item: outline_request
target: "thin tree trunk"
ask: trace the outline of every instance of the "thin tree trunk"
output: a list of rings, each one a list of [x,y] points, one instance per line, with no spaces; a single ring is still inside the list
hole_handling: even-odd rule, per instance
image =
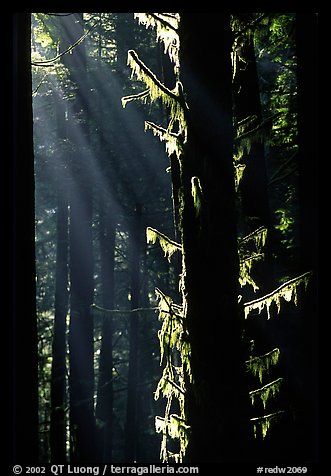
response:
[[[55,98],[59,101],[56,112],[59,146],[58,158],[56,172],[57,202],[57,224],[56,237],[57,241],[56,256],[55,285],[55,308],[52,351],[51,394],[51,408],[50,441],[51,461],[62,463],[66,462],[66,414],[65,409],[67,401],[66,396],[66,376],[67,372],[66,359],[67,346],[66,335],[67,326],[66,319],[69,310],[68,275],[69,241],[69,213],[68,208],[69,192],[66,160],[61,148],[63,142],[67,137],[67,131],[65,114],[65,110],[61,107],[62,103],[61,91],[59,89]]]
[[[113,434],[113,330],[112,313],[105,313],[103,322],[102,333],[102,338],[100,351],[99,372],[98,389],[96,411],[96,417],[103,422],[102,428],[99,432],[100,449],[99,447],[100,461],[107,463],[112,462]],[[101,199],[99,218],[100,234],[101,274],[103,307],[106,309],[114,309],[114,276],[115,256],[114,252],[115,246],[115,224],[108,206],[104,195]]]
[[[58,188],[57,193],[58,197],[57,218],[57,245],[56,266],[55,299],[55,310],[52,355],[51,392],[51,414],[50,437],[51,461],[55,463],[62,463],[66,462],[66,415],[65,411],[66,401],[66,318],[68,311],[68,247],[69,243],[68,232],[68,195],[67,184],[63,181],[63,177],[58,177]]]
[[[12,438],[10,456],[13,463],[35,464],[38,460],[38,369],[35,268],[34,221],[34,171],[31,69],[31,15],[27,13],[14,13],[12,17],[13,39],[13,95],[12,99],[13,127],[13,152],[12,165],[13,183],[12,198],[13,202],[12,275],[12,320],[10,324],[10,332],[13,347],[11,356],[12,360],[10,393],[12,391],[11,399],[9,406],[11,410],[12,424],[9,438]]]
[[[125,459],[126,463],[131,463],[135,461],[137,448],[137,394],[138,372],[138,352],[139,330],[139,312],[133,312],[130,316],[129,341],[129,359],[128,382],[127,411],[126,409],[126,428]],[[141,205],[137,204],[135,208],[132,225],[130,231],[130,261],[131,283],[131,309],[138,309],[140,301],[140,272],[141,250],[141,241],[143,234],[141,227]]]

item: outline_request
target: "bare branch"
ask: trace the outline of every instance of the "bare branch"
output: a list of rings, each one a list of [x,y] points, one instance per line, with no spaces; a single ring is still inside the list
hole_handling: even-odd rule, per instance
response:
[[[149,312],[154,311],[154,312],[158,310],[158,307],[146,308],[137,308],[129,310],[119,310],[115,309],[111,310],[111,309],[104,308],[95,304],[91,304],[91,309],[92,309],[106,313],[113,314],[129,314],[137,312]]]

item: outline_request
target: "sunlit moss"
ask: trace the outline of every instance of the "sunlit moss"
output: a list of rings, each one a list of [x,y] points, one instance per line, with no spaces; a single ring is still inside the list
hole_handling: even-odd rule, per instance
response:
[[[250,256],[239,260],[239,283],[241,287],[248,285],[252,285],[254,292],[260,288],[253,279],[251,273],[252,266],[258,261],[260,261],[263,259],[264,255],[260,253],[254,253]]]
[[[157,230],[154,229],[150,227],[147,227],[146,231],[147,243],[151,243],[155,244],[158,239],[160,245],[169,261],[174,252],[182,250],[182,246],[179,244],[170,239],[165,235]]]
[[[254,431],[254,435],[256,439],[258,435],[258,430],[261,433],[263,440],[266,436],[268,431],[272,424],[279,420],[283,415],[286,412],[282,411],[278,411],[278,412],[273,413],[259,417],[253,418],[252,417],[250,421],[253,423]]]
[[[164,364],[162,375],[158,383],[154,396],[157,401],[161,396],[166,399],[166,404],[164,417],[157,416],[155,420],[155,427],[157,432],[163,434],[161,445],[160,457],[163,462],[167,462],[170,460],[176,462],[182,462],[188,442],[188,433],[189,427],[186,422],[185,409],[185,377],[192,381],[190,362],[191,352],[190,346],[186,337],[186,332],[184,324],[185,316],[183,306],[175,304],[171,298],[167,296],[160,290],[156,289],[156,295],[159,301],[159,318],[162,322],[162,326],[158,333],[160,345],[160,365]],[[171,453],[167,448],[167,437],[179,440],[179,453]],[[175,414],[171,414],[173,399],[176,399],[180,411],[179,415]],[[178,354],[181,365],[173,365],[173,354],[176,350]]]
[[[170,60],[174,63],[175,72],[178,72],[179,68],[179,47],[180,43],[178,33],[177,33],[179,25],[179,15],[175,13],[171,14],[161,13],[134,13],[134,17],[137,18],[139,23],[144,24],[148,28],[156,28],[157,40],[163,42],[164,46],[164,53],[169,55]]]
[[[166,145],[166,151],[169,157],[173,154],[177,154],[176,155],[179,160],[183,152],[183,143],[181,135],[178,133],[171,132],[169,129],[165,129],[157,125],[150,121],[145,121],[145,130],[150,129],[152,130],[153,134],[159,138],[161,142],[164,141]]]
[[[244,304],[245,319],[253,310],[257,310],[259,315],[263,309],[267,310],[268,320],[271,317],[270,310],[272,303],[276,304],[278,314],[279,313],[282,299],[288,302],[293,301],[296,306],[297,304],[297,287],[302,284],[307,287],[309,279],[313,273],[308,272],[295,278],[290,280],[283,284],[271,293],[253,301],[248,302]]]
[[[238,240],[239,250],[242,252],[245,245],[249,244],[249,243],[253,242],[254,246],[255,246],[256,252],[260,253],[262,249],[265,246],[266,242],[267,234],[267,230],[265,227],[261,227],[259,228],[248,235]]]
[[[271,351],[263,355],[253,357],[252,355],[246,363],[247,368],[252,372],[253,376],[258,376],[261,383],[265,374],[268,374],[270,367],[275,365],[279,362],[280,351],[277,347]]]
[[[279,218],[279,224],[274,227],[279,230],[281,233],[285,234],[289,229],[294,222],[294,219],[290,216],[289,211],[290,210],[282,209],[277,209],[274,214],[277,214]]]
[[[238,191],[240,182],[241,182],[246,165],[244,164],[237,164],[239,165],[234,165],[234,169],[235,175],[234,174],[235,182],[235,190]]]
[[[252,404],[254,405],[256,397],[259,397],[263,403],[263,407],[266,408],[267,400],[268,400],[270,396],[274,397],[279,393],[281,384],[282,384],[283,380],[283,378],[278,378],[278,379],[271,382],[267,384],[262,387],[255,390],[249,392]]]

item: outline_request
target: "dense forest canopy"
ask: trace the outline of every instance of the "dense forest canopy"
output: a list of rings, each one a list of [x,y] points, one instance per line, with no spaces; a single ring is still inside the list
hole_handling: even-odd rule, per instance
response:
[[[28,210],[35,229],[35,300],[30,302],[30,309],[35,309],[35,341],[38,382],[33,390],[38,401],[38,432],[35,436],[39,463],[106,463],[123,464],[228,462],[289,463],[305,467],[317,462],[317,308],[316,297],[317,275],[317,149],[314,111],[317,63],[307,61],[304,51],[309,42],[311,55],[316,55],[316,15],[289,13],[242,13],[194,14],[184,13],[35,13],[25,15],[26,44],[18,47],[29,49],[31,85],[26,92],[27,102],[32,101],[33,155],[26,159],[34,169],[34,205]]]

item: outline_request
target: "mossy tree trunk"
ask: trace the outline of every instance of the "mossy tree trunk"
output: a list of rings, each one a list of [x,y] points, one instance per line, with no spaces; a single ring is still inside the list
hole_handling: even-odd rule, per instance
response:
[[[191,435],[186,455],[186,462],[209,462],[232,461],[245,458],[248,398],[244,384],[244,361],[242,345],[242,317],[238,309],[238,264],[233,153],[232,91],[231,48],[232,43],[229,14],[218,14],[214,16],[182,13],[180,28],[180,51],[181,77],[188,107],[187,125],[188,137],[182,160],[182,190],[181,229],[184,260],[186,274],[184,283],[187,305],[187,327],[192,353],[191,360],[193,384],[188,386],[186,407],[188,423],[191,427]],[[192,195],[192,177],[197,177],[201,188],[200,211],[195,207]]]

